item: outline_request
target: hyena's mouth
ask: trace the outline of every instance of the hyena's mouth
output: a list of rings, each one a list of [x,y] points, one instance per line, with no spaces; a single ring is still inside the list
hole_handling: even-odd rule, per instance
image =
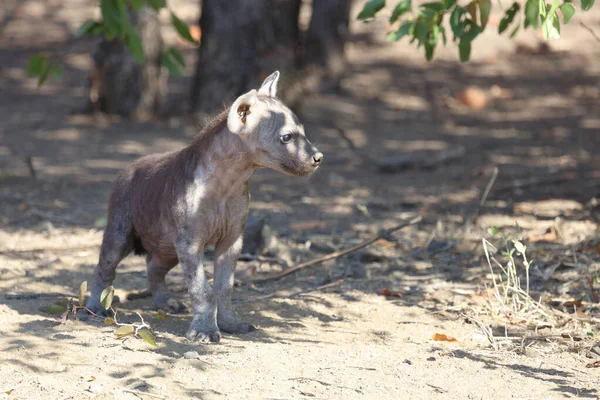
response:
[[[292,175],[297,176],[307,176],[312,174],[317,168],[309,165],[297,165],[299,164],[291,165],[282,162],[280,165],[282,172]]]

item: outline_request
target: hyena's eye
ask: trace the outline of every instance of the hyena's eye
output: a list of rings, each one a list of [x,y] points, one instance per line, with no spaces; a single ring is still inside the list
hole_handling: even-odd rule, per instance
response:
[[[280,136],[280,142],[283,144],[287,144],[291,142],[293,138],[293,134],[287,134]]]

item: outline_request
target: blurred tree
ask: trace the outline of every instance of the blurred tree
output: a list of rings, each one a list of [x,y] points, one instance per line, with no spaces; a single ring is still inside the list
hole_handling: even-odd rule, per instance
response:
[[[350,0],[313,0],[313,13],[307,33],[300,32],[299,23],[302,0],[202,0],[201,5],[202,42],[198,51],[198,59],[190,95],[191,111],[213,112],[240,94],[254,86],[275,69],[282,70],[284,78],[282,84],[284,94],[286,83],[294,80],[296,71],[310,65],[320,66],[329,78],[338,81],[344,69],[344,46],[348,31]],[[94,63],[90,74],[88,110],[96,110],[141,118],[156,114],[165,93],[166,69],[173,74],[179,74],[184,66],[184,59],[175,48],[164,49],[157,13],[168,7],[164,0],[100,0],[101,21],[88,20],[82,25],[77,34],[98,37],[92,55]],[[39,77],[39,85],[43,84],[49,76],[60,76],[62,71],[59,65],[52,64],[50,57],[39,55],[31,59],[28,68],[30,75]],[[190,42],[195,43],[187,26],[170,10],[172,23],[181,37]]]
[[[161,28],[157,11],[150,7],[144,6],[137,12],[129,11],[130,20],[133,28],[141,40],[141,48],[135,51],[143,51],[143,61],[139,63],[134,52],[129,50],[123,40],[117,38],[109,39],[103,36],[99,36],[93,48],[92,55],[93,63],[88,82],[87,110],[101,111],[107,113],[124,115],[138,119],[146,119],[159,113],[160,106],[166,93],[167,70],[161,67],[161,57],[164,47],[161,32]]]
[[[314,0],[312,16],[308,31],[305,36],[299,29],[299,16],[302,0],[203,0],[200,24],[203,32],[191,95],[191,107],[194,111],[201,108],[203,112],[211,112],[257,84],[275,69],[282,70],[285,94],[285,80],[294,79],[294,70],[310,65],[323,66],[332,79],[339,79],[343,70],[343,49],[348,28],[350,0]]]

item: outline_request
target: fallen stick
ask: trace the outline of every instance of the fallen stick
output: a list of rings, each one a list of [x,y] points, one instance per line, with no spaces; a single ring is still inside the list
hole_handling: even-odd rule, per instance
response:
[[[302,269],[313,266],[322,262],[341,257],[342,256],[358,250],[367,246],[375,242],[380,239],[384,238],[395,232],[408,226],[418,224],[422,219],[421,215],[408,221],[406,221],[390,229],[384,231],[373,238],[365,241],[349,248],[344,250],[337,251],[321,257],[301,263],[272,276],[252,279],[251,282],[266,282],[279,279]]]
[[[167,397],[161,395],[157,395],[132,389],[128,389],[124,388],[120,390],[123,392],[131,393],[140,396],[147,396],[152,398],[163,399],[167,399]]]
[[[99,243],[94,245],[88,245],[78,246],[63,248],[36,248],[32,249],[12,250],[8,249],[0,250],[0,254],[23,254],[27,253],[48,252],[52,252],[54,253],[70,251],[85,250],[100,247]]]
[[[29,300],[42,298],[61,297],[66,297],[73,298],[77,296],[71,294],[63,293],[23,293],[19,294],[6,294],[5,297],[8,300]]]
[[[253,297],[249,300],[261,300],[276,297],[282,297],[289,298],[300,295],[308,293],[327,289],[341,286],[343,283],[343,279],[338,280],[338,281],[316,287],[311,288],[303,290],[295,289],[297,290],[278,290],[272,293],[265,295]]]

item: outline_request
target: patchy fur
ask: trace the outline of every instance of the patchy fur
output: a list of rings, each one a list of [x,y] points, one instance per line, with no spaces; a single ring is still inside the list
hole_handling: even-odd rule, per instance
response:
[[[186,308],[167,292],[164,276],[178,263],[182,265],[190,294],[193,318],[186,336],[192,340],[219,342],[221,331],[232,333],[246,333],[256,329],[251,325],[240,321],[234,312],[231,304],[234,270],[242,245],[242,235],[248,213],[249,197],[248,181],[256,168],[270,168],[293,175],[305,176],[313,173],[321,163],[323,156],[306,138],[303,127],[293,113],[275,97],[279,73],[275,72],[265,80],[259,91],[253,90],[239,97],[230,108],[219,115],[185,148],[170,153],[149,155],[134,162],[117,177],[109,201],[108,220],[87,306],[94,313],[104,313],[100,303],[100,293],[114,281],[118,263],[132,251],[136,254],[147,254],[148,281],[156,306],[172,312],[182,312]],[[208,245],[215,245],[215,276],[213,288],[206,281],[202,263],[203,254]],[[79,316],[85,317],[83,310]]]

